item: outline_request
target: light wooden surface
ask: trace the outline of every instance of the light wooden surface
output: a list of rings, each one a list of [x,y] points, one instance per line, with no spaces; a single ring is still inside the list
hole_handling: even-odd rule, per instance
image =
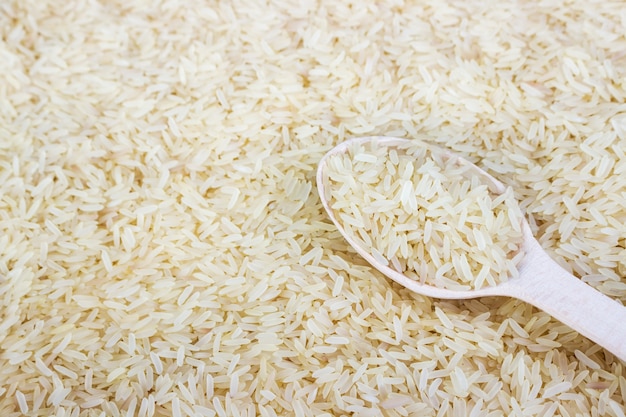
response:
[[[373,141],[386,146],[395,146],[406,144],[409,140],[380,136],[351,139],[340,144],[327,153],[319,164],[317,174],[318,191],[323,205],[332,221],[351,246],[374,267],[390,278],[414,292],[435,298],[450,299],[466,299],[487,296],[508,296],[518,298],[543,310],[570,327],[600,345],[626,363],[626,307],[591,287],[566,271],[550,258],[533,236],[528,223],[524,220],[522,226],[525,240],[522,249],[525,255],[518,268],[520,272],[519,276],[496,286],[483,288],[478,290],[459,291],[440,288],[422,284],[376,261],[366,248],[361,247],[345,230],[335,216],[326,197],[327,189],[325,170],[329,158],[333,155],[344,153],[354,144]],[[459,163],[471,165],[475,174],[481,176],[494,192],[502,192],[506,188],[503,184],[487,173],[461,157],[442,149],[442,151],[457,159]],[[434,148],[431,144],[425,145]]]

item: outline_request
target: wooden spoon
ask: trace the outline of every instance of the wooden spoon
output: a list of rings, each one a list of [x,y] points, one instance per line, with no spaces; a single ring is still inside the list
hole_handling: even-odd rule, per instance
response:
[[[441,288],[421,283],[377,261],[367,248],[362,247],[354,238],[347,233],[331,208],[327,197],[330,190],[327,172],[327,163],[330,157],[345,153],[354,145],[371,143],[388,147],[403,146],[416,142],[405,139],[380,136],[353,138],[340,144],[328,152],[319,163],[317,174],[318,191],[323,205],[334,224],[352,247],[375,268],[388,277],[414,292],[431,297],[445,299],[467,299],[486,296],[505,296],[514,297],[529,303],[543,310],[612,353],[620,359],[626,362],[626,307],[591,287],[565,270],[549,257],[534,237],[525,218],[522,223],[523,241],[521,249],[525,255],[518,265],[519,275],[495,286],[484,287],[480,289],[463,291]],[[499,194],[505,191],[505,186],[489,174],[465,159],[444,149],[429,145],[430,149],[436,149],[448,157],[455,159],[457,164],[467,165],[473,174],[477,175],[495,193]]]

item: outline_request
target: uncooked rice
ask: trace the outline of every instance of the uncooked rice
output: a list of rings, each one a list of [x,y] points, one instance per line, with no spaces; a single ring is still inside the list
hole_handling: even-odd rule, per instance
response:
[[[626,381],[624,363],[566,326],[521,301],[502,298],[444,301],[415,295],[382,276],[351,249],[327,217],[313,186],[318,161],[335,145],[353,136],[383,135],[433,141],[475,162],[513,189],[541,245],[567,270],[612,298],[626,302],[626,65],[625,10],[622,2],[590,0],[484,1],[232,0],[91,1],[7,0],[0,2],[0,416],[20,416],[198,416],[624,416]]]
[[[443,150],[418,141],[394,145],[380,144],[374,137],[366,143],[351,143],[344,152],[330,154],[323,179],[326,185],[330,206],[344,231],[379,263],[420,282],[442,288],[462,291],[496,285],[518,275],[517,265],[523,256],[521,227],[523,218],[511,188],[507,187],[504,192],[495,191],[491,180],[480,174],[468,164],[461,164]]]

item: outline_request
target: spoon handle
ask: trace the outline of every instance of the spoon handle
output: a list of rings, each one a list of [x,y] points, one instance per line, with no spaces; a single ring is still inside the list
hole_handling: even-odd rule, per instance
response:
[[[538,307],[578,332],[600,345],[623,361],[626,361],[626,307],[591,287],[562,268],[544,251],[535,239],[531,238],[526,241],[525,247],[526,255],[519,267],[520,279],[516,281],[520,287],[516,289],[515,296]]]

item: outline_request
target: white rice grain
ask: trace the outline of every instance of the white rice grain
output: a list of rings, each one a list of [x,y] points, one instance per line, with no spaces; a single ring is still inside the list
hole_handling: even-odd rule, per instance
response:
[[[29,412],[29,408],[27,403],[26,398],[22,392],[18,390],[16,390],[15,395],[21,414],[25,414]]]
[[[182,416],[180,406],[180,401],[177,396],[172,399],[172,416],[175,417],[180,417]]]
[[[543,395],[545,398],[549,398],[553,397],[570,389],[572,385],[570,381],[564,381],[559,383],[553,384],[549,384],[544,390]]]

